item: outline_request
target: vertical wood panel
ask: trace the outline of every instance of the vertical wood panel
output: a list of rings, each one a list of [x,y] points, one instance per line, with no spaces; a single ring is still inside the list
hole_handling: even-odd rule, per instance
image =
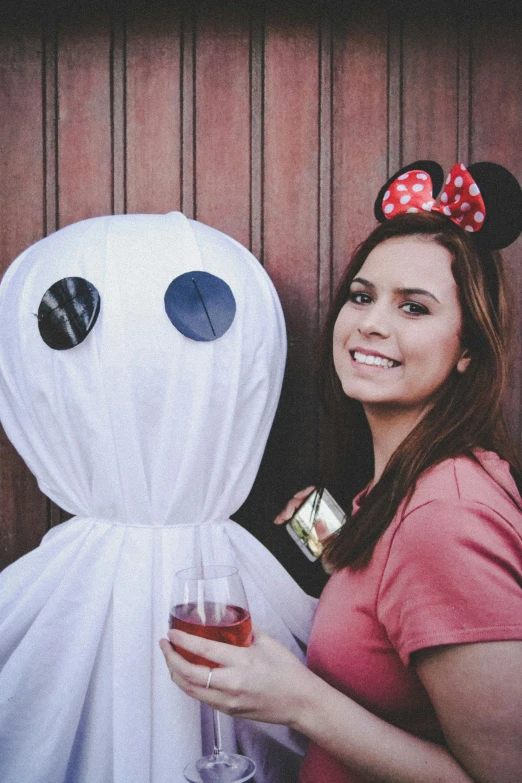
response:
[[[0,243],[0,268],[1,274],[22,250],[42,236],[44,225],[43,125],[42,86],[42,32],[37,24],[21,22],[17,24],[4,23],[0,30],[0,146],[1,154],[0,177],[0,208],[1,220]],[[37,545],[47,528],[46,517],[47,501],[38,489],[35,480],[0,429],[0,569]]]
[[[288,341],[287,371],[280,409],[280,428],[275,459],[283,459],[286,483],[295,481],[296,488],[311,475],[316,457],[316,435],[317,411],[314,404],[317,363],[313,352],[318,329],[318,196],[319,144],[318,140],[319,40],[318,15],[307,7],[294,11],[287,9],[276,14],[271,4],[268,9],[265,45],[265,149],[264,213],[265,217],[264,255],[265,265],[279,292],[286,318]]]
[[[28,22],[3,26],[0,30],[0,134],[1,164],[0,212],[1,216],[0,251],[2,273],[12,260],[27,246],[41,237],[43,229],[43,193],[44,189],[43,170],[42,79],[42,34],[39,26]]]
[[[249,4],[245,2],[217,4],[213,2],[201,4],[196,36],[196,218],[228,234],[248,247],[250,240],[250,23]]]
[[[5,436],[3,429],[0,430],[0,570],[38,545],[48,528],[47,519],[47,499],[38,489],[36,481]]]
[[[122,11],[118,6],[114,12],[111,25],[110,86],[111,118],[111,147],[112,169],[112,196],[111,211],[115,214],[122,214],[126,212],[126,186],[125,155],[126,133],[125,112],[126,90],[126,73],[125,69],[126,47],[126,32],[124,16]]]
[[[305,3],[299,9],[268,2],[265,11],[264,64],[263,225],[264,265],[278,289],[285,315],[288,339],[288,357],[282,395],[277,415],[254,490],[240,516],[254,533],[272,549],[294,577],[307,584],[312,592],[318,569],[311,568],[285,531],[269,523],[289,494],[316,477],[317,463],[318,411],[316,403],[317,361],[316,345],[319,323],[319,255],[320,239],[319,184],[321,164],[319,137],[321,122],[319,97],[321,52],[320,15],[317,8]]]
[[[402,147],[403,137],[403,24],[399,14],[391,13],[388,18],[387,30],[388,34],[388,64],[387,84],[388,88],[387,137],[387,173],[388,177],[402,166],[403,152]]]
[[[44,234],[48,235],[56,230],[58,225],[57,198],[57,39],[56,17],[50,13],[45,19],[43,26],[43,81],[42,85],[43,103],[43,132],[44,136],[43,155],[44,187]]]
[[[520,90],[522,66],[521,26],[510,19],[500,17],[486,18],[476,22],[473,27],[472,76],[472,160],[491,159],[513,170],[520,178],[522,174],[521,156],[522,144],[522,104]]]
[[[195,144],[195,89],[196,75],[195,71],[196,63],[195,59],[196,45],[196,5],[187,0],[182,18],[181,37],[181,180],[181,209],[188,218],[194,218],[196,213],[195,162],[196,149]]]
[[[420,10],[413,16],[407,16],[404,22],[403,35],[403,164],[422,158],[433,159],[440,163],[447,172],[456,161],[457,149],[458,106],[457,100],[458,64],[457,22],[453,12],[427,6],[427,10]]]
[[[472,50],[472,74],[471,141],[473,161],[491,160],[506,166],[522,182],[522,103],[520,89],[522,81],[522,14],[519,9],[517,17],[506,18],[494,11],[476,21],[473,27]],[[520,292],[522,288],[522,239],[518,238],[516,243],[503,252],[507,276],[513,299],[515,322],[512,370],[512,376],[507,398],[508,413],[513,432],[520,442],[522,431],[521,405],[522,401],[522,338],[520,326],[522,319],[522,308],[520,302]]]
[[[458,107],[457,148],[457,162],[470,163],[470,144],[471,124],[470,119],[471,97],[471,26],[465,14],[460,14],[458,21],[457,31],[458,63]]]
[[[58,134],[59,213],[61,226],[92,216],[112,213],[112,178],[110,57],[111,29],[108,15],[95,11],[86,10],[71,17],[64,17],[61,21],[58,34],[58,91],[59,111]]]
[[[333,40],[331,15],[324,13],[319,21],[320,27],[319,49],[320,53],[319,68],[319,163],[318,228],[318,320],[322,325],[328,311],[332,293],[333,199]]]
[[[373,205],[376,196],[387,177],[388,147],[388,28],[385,14],[381,9],[370,16],[360,10],[349,10],[336,25],[334,60],[334,202],[333,257],[335,286],[339,280],[355,247],[374,226]]]
[[[42,85],[43,103],[43,130],[44,134],[43,157],[44,181],[44,232],[45,236],[57,230],[58,224],[58,184],[57,131],[58,109],[57,82],[57,29],[56,18],[54,14],[50,13],[45,16],[43,23],[43,81]],[[62,522],[68,515],[51,501],[47,499],[47,527],[50,528]]]
[[[264,139],[264,14],[262,6],[253,0],[251,4],[250,75],[250,120],[251,126],[250,171],[250,248],[252,252],[258,259],[262,260],[264,255],[263,236],[263,163]]]
[[[139,8],[128,12],[126,42],[127,63],[126,80],[126,115],[127,211],[131,213],[160,213],[181,209],[181,108],[180,104],[181,54],[180,38],[181,16],[179,9],[170,3],[153,3],[153,15]]]

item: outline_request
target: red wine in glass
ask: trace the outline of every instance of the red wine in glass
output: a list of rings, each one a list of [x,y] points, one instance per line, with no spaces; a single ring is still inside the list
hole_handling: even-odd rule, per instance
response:
[[[176,629],[205,638],[242,647],[249,646],[252,641],[252,625],[249,611],[239,606],[228,604],[222,604],[211,601],[203,601],[201,606],[194,602],[186,604],[179,604],[175,606],[170,616],[169,625],[171,629]],[[176,651],[191,663],[208,666],[216,666],[213,662],[187,651],[182,648],[176,647]]]
[[[245,647],[252,643],[252,625],[246,597],[241,579],[236,568],[228,566],[203,565],[177,572],[173,591],[169,621],[170,628],[184,631],[194,635],[220,642]],[[213,753],[188,764],[184,771],[185,779],[191,783],[243,783],[252,779],[256,769],[255,763],[248,757],[238,754],[229,754],[222,748],[219,713],[213,709],[214,741]],[[216,663],[187,651],[178,646],[175,650],[191,663],[216,668]]]

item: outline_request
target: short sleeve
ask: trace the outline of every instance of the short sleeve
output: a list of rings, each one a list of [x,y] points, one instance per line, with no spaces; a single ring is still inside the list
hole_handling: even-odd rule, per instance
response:
[[[434,500],[410,512],[397,527],[391,543],[379,591],[377,609],[379,619],[386,629],[389,638],[404,664],[408,665],[411,653],[424,648],[446,644],[522,639],[522,540],[519,532],[511,523],[484,504],[454,500]]]

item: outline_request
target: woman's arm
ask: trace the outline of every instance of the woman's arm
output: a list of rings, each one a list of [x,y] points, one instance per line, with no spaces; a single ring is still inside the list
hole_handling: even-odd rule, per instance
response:
[[[432,650],[417,660],[418,671],[439,715],[452,752],[409,734],[380,719],[309,671],[283,646],[257,629],[251,648],[236,648],[173,631],[168,638],[189,650],[215,661],[221,666],[213,672],[211,688],[205,689],[209,668],[190,665],[164,639],[161,644],[173,681],[188,694],[230,715],[287,725],[305,734],[352,770],[378,783],[520,783],[522,776],[521,712],[522,708],[522,642],[496,643],[489,651],[487,663],[484,657],[488,644],[459,645]],[[506,689],[512,690],[506,703]]]
[[[414,665],[436,711],[449,747],[474,779],[483,783],[520,783],[522,779],[522,641],[503,641],[468,644],[449,645],[425,650],[414,655]]]

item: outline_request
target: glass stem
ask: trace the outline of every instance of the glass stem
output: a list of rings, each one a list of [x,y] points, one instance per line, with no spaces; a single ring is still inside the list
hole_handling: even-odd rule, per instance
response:
[[[221,731],[219,713],[216,709],[212,709],[213,718],[214,738],[214,746],[213,755],[217,756],[221,755],[224,751],[222,745]]]

